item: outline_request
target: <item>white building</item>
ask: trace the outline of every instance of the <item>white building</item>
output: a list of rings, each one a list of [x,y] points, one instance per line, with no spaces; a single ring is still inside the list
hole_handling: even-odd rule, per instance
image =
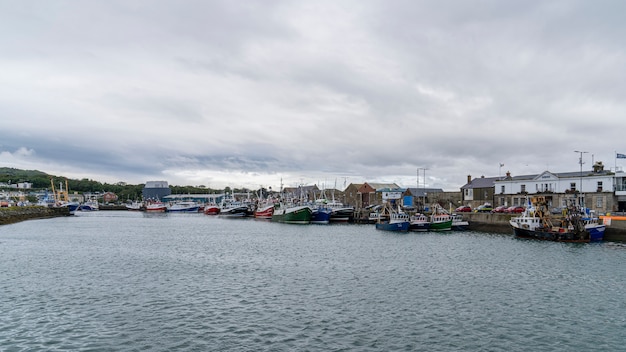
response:
[[[598,212],[626,211],[626,175],[622,172],[615,173],[610,171],[605,171],[601,162],[597,162],[592,170],[586,170],[574,172],[558,173],[547,171],[534,175],[513,176],[509,173],[500,179],[496,178],[494,182],[494,206],[501,205],[523,205],[528,195],[542,195],[552,207],[562,207],[574,202],[585,206]]]

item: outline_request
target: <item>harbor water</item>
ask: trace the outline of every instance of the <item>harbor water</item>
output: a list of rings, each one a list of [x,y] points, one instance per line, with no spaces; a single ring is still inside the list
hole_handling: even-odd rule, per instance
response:
[[[0,351],[10,351],[626,351],[626,245],[619,243],[570,244],[516,239],[509,235],[475,232],[421,233],[390,233],[375,230],[374,225],[288,225],[250,219],[224,219],[197,214],[152,214],[122,211],[101,211],[60,218],[27,221],[0,227]]]

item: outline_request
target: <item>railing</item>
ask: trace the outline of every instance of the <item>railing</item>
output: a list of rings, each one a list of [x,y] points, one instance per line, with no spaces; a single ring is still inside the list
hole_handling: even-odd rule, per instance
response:
[[[615,191],[626,191],[626,185],[624,184],[616,184],[615,187]]]

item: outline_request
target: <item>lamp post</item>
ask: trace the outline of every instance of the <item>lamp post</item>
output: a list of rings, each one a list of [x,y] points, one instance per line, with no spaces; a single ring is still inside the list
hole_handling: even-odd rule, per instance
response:
[[[576,150],[575,153],[579,153],[580,155],[579,159],[580,169],[580,192],[579,190],[580,197],[580,201],[579,201],[581,208],[584,208],[584,203],[583,186],[582,188],[583,180],[582,166],[583,164],[583,154],[588,153],[587,151],[580,151]]]
[[[424,179],[423,180],[423,185],[424,185],[422,194],[423,192],[422,212],[426,211],[425,210],[426,193],[425,192],[425,170],[426,172],[427,168],[419,168],[417,169],[418,173],[418,189],[419,187],[419,171],[422,170],[423,170]]]

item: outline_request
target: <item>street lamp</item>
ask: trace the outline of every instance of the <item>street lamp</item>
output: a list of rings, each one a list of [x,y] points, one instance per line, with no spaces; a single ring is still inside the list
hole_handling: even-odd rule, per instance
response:
[[[580,205],[582,207],[584,207],[584,199],[582,183],[583,183],[583,175],[582,170],[583,160],[582,158],[584,153],[589,153],[586,151],[580,151],[576,150],[575,153],[579,153],[580,155],[579,159],[580,169],[580,189],[579,193],[581,198]]]
[[[419,171],[422,170],[423,170],[424,179],[423,180],[424,187],[423,190],[423,197],[422,208],[422,212],[426,211],[425,210],[426,193],[425,190],[425,174],[426,170],[429,170],[426,168],[419,168],[417,169],[418,173],[418,189],[419,187]]]

